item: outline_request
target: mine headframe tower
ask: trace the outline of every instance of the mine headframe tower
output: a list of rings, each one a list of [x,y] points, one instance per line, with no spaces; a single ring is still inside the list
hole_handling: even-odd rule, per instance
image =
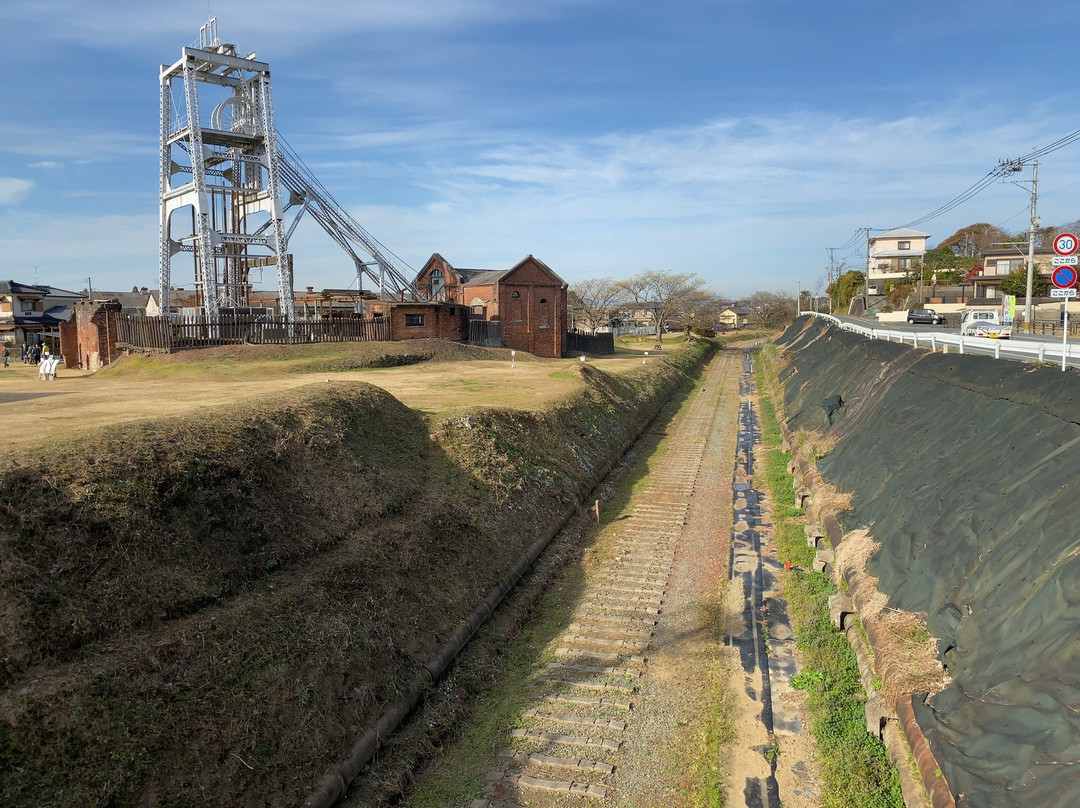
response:
[[[358,291],[366,274],[378,284],[379,292],[404,299],[426,299],[412,284],[413,271],[368,232],[330,194],[276,131],[272,104],[269,66],[250,55],[239,58],[235,45],[220,42],[215,17],[201,27],[198,43],[183,48],[181,60],[160,69],[160,232],[159,281],[161,312],[167,316],[171,305],[171,265],[175,255],[192,255],[196,290],[207,315],[215,318],[223,307],[247,306],[250,289],[249,276],[252,269],[276,266],[281,315],[294,320],[292,257],[287,244],[304,213],[317,222],[355,263]],[[213,100],[208,116],[200,110],[200,95]],[[292,222],[286,227],[283,215],[294,208]],[[288,191],[288,203],[282,204],[282,191]]]
[[[160,226],[159,283],[162,314],[170,312],[172,284],[171,265],[176,255],[190,254],[194,261],[195,287],[207,315],[215,318],[223,307],[248,305],[251,269],[276,266],[281,313],[291,321],[294,317],[291,257],[288,253],[281,198],[281,161],[277,150],[269,66],[254,59],[255,54],[240,58],[234,45],[219,42],[215,17],[202,27],[197,45],[184,47],[179,62],[160,68]]]

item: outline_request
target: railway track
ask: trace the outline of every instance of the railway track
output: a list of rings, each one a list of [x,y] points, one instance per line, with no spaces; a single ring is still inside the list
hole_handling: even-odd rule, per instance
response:
[[[721,511],[729,526],[738,352],[725,350],[708,365],[705,380],[668,429],[657,450],[645,460],[651,469],[623,509],[604,529],[611,548],[600,568],[592,573],[570,623],[558,639],[552,661],[530,679],[534,694],[488,776],[484,797],[473,802],[471,808],[511,808],[525,806],[667,804],[665,796],[680,778],[649,768],[664,757],[654,745],[671,745],[686,721],[686,710],[700,709],[700,704],[680,704],[685,688],[676,696],[670,684],[680,677],[702,677],[702,672],[681,667],[681,648],[699,618],[702,577],[716,576],[726,560],[727,535],[701,529],[700,513]]]

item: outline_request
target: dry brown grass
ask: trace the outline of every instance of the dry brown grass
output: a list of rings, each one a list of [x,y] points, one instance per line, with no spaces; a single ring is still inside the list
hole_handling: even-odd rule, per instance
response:
[[[414,341],[406,343],[354,343],[308,346],[230,346],[158,356],[129,357],[98,373],[60,369],[57,381],[40,381],[36,367],[18,364],[0,372],[0,414],[9,428],[5,433],[5,450],[32,449],[108,426],[191,413],[203,408],[252,402],[319,381],[364,381],[382,388],[411,408],[440,418],[471,407],[494,406],[536,411],[585,388],[576,370],[580,359],[540,359],[520,352],[512,364],[509,350],[481,348],[439,341]],[[643,370],[643,351],[625,350],[612,356],[588,358],[588,364],[619,375]],[[664,346],[668,356],[682,352],[683,345]],[[651,352],[647,363],[665,361]]]
[[[817,430],[797,430],[794,436],[799,455],[812,461],[816,461],[828,455],[837,445],[839,438],[833,433],[825,434]]]
[[[858,592],[857,606],[862,624],[878,637],[874,649],[875,662],[883,684],[885,697],[891,704],[910,693],[937,693],[945,688],[951,680],[937,658],[937,643],[926,628],[926,612],[914,613],[888,607],[888,599],[878,588],[878,580],[867,571],[867,560],[881,547],[864,528],[847,534],[836,550],[836,571],[839,576],[851,582],[852,588]]]

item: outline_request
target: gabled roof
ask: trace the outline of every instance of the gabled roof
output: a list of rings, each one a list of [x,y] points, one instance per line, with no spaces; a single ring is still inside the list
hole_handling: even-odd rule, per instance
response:
[[[26,284],[10,280],[0,280],[0,293],[8,293],[15,294],[81,298],[86,297],[83,293],[70,291],[47,285]]]
[[[453,274],[459,285],[495,285],[509,275],[528,263],[533,263],[551,275],[557,283],[566,286],[565,282],[542,261],[530,254],[509,269],[499,270],[472,268],[459,268],[452,265],[438,253],[433,253],[418,273],[417,280],[433,265],[437,265]]]
[[[93,295],[93,300],[104,301],[115,300],[121,303],[123,309],[145,309],[151,295],[149,291],[145,292],[123,292],[101,291],[94,290]]]
[[[886,238],[929,238],[931,234],[907,228],[896,228],[878,234],[870,238],[871,241]]]

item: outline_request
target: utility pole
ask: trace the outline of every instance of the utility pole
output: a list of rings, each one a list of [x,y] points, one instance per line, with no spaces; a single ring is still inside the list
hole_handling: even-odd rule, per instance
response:
[[[1030,222],[1029,230],[1024,321],[1025,329],[1029,332],[1033,331],[1032,310],[1032,300],[1035,243],[1036,231],[1040,223],[1037,214],[1037,199],[1038,159],[1033,159],[1032,163],[1033,173],[1031,183]],[[1000,161],[999,170],[1003,176],[1022,171],[1025,164],[1021,159],[1009,161]],[[1013,184],[1020,185],[1019,181],[1010,180]]]
[[[1032,299],[1035,241],[1036,229],[1040,223],[1036,213],[1037,199],[1037,180],[1038,162],[1036,158],[1033,162],[1033,172],[1031,196],[1030,222],[1026,286],[1025,309],[1024,317],[1025,328],[1030,334],[1033,330],[1032,309],[1031,297]]]
[[[835,292],[834,280],[835,264],[835,248],[828,248],[830,265],[829,263],[827,292],[829,293],[829,315],[833,314],[833,296]]]
[[[866,260],[865,265],[866,269],[864,277],[864,316],[868,311],[868,286],[870,270],[870,235],[871,229],[869,226],[865,228],[866,242]]]

